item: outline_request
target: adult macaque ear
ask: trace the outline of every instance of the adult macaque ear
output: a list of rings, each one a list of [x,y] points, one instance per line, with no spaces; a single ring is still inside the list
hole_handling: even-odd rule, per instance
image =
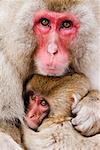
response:
[[[81,98],[82,97],[78,94],[73,94],[71,98],[72,102],[72,109],[74,109],[78,103]]]

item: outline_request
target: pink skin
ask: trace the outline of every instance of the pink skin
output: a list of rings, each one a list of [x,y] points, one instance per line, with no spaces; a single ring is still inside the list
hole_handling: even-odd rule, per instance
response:
[[[34,55],[34,59],[37,67],[38,72],[44,75],[53,75],[57,76],[61,75],[65,73],[65,69],[68,68],[70,61],[71,52],[70,51],[70,46],[72,42],[72,41],[76,40],[77,35],[80,25],[79,27],[79,22],[77,18],[77,17],[72,14],[66,13],[60,13],[48,11],[40,11],[36,13],[34,27],[34,31],[37,37],[38,45],[38,47]],[[62,27],[62,25],[65,20],[70,20],[72,23],[73,24],[69,27],[68,28]],[[45,18],[49,20],[49,24],[45,26],[41,23],[41,18]]]
[[[44,118],[48,115],[50,107],[49,106],[49,105],[45,99],[44,99],[40,96],[37,95],[33,97],[31,96],[30,95],[29,101],[29,105],[28,110],[26,115],[25,120],[28,126],[33,129],[36,130],[42,122]]]

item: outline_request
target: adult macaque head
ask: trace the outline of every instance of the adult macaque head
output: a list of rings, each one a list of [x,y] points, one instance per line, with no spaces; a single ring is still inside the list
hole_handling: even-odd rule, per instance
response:
[[[16,2],[18,6],[16,7],[16,11],[13,10],[13,13],[7,12],[6,13],[8,17],[4,19],[2,18],[1,21],[3,24],[3,30],[4,28],[3,34],[7,33],[7,36],[5,37],[6,43],[6,52],[8,56],[11,61],[15,66],[19,73],[22,79],[26,79],[26,76],[30,75],[32,72],[44,75],[48,75],[59,76],[65,74],[70,71],[70,68],[74,68],[75,71],[80,73],[81,72],[87,76],[90,80],[93,86],[93,89],[99,89],[100,86],[96,80],[100,75],[98,70],[96,66],[99,66],[99,57],[100,55],[98,49],[99,49],[97,43],[99,43],[98,32],[97,20],[98,16],[97,7],[99,6],[99,2],[95,2],[92,0],[44,0],[29,0],[31,1]],[[12,3],[11,8],[15,5],[15,1],[13,2],[9,2],[10,4]],[[95,58],[94,63],[93,62],[94,57]],[[5,24],[6,19],[7,25]],[[95,76],[93,75],[95,71]],[[11,30],[8,29],[11,28]],[[19,9],[20,6],[20,11]],[[12,22],[13,19],[13,24]]]
[[[25,94],[27,95],[26,99],[27,97],[26,102],[28,104],[25,104],[25,109],[26,113],[25,120],[28,126],[32,129],[37,130],[37,129],[42,122],[44,118],[46,118],[49,112],[50,108],[48,103],[45,99],[45,98],[40,95],[33,92],[34,91],[30,91]]]
[[[80,26],[78,18],[74,14],[70,13],[48,11],[46,10],[44,11],[38,11],[35,16],[34,29],[35,34],[36,34],[38,45],[37,49],[34,54],[34,60],[37,65],[36,66],[37,72],[44,75],[52,75],[56,76],[64,74],[68,70],[70,62],[71,62],[71,53],[70,48],[72,41],[76,40],[78,31]]]

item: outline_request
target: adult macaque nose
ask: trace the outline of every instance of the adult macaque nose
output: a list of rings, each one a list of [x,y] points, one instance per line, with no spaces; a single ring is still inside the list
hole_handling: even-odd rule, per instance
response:
[[[57,54],[58,50],[58,44],[57,46],[58,41],[57,43],[58,39],[58,34],[54,31],[52,32],[51,32],[49,36],[48,49],[47,50],[49,54],[53,55]]]
[[[48,54],[49,52],[52,56],[52,53],[54,55],[58,52],[58,48],[56,43],[50,43],[48,46]]]

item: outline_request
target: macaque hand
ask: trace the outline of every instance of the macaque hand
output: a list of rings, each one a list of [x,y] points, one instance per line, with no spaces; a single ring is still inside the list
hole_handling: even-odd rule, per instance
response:
[[[2,132],[0,132],[0,150],[23,150],[20,145],[17,144],[12,138],[12,137]]]
[[[78,104],[75,105],[77,106],[72,107],[72,113],[77,116],[76,117],[72,119],[72,124],[75,128],[77,130],[83,135],[88,136],[95,135],[96,133],[100,133],[100,93],[96,91],[91,91],[88,95],[81,100]]]

